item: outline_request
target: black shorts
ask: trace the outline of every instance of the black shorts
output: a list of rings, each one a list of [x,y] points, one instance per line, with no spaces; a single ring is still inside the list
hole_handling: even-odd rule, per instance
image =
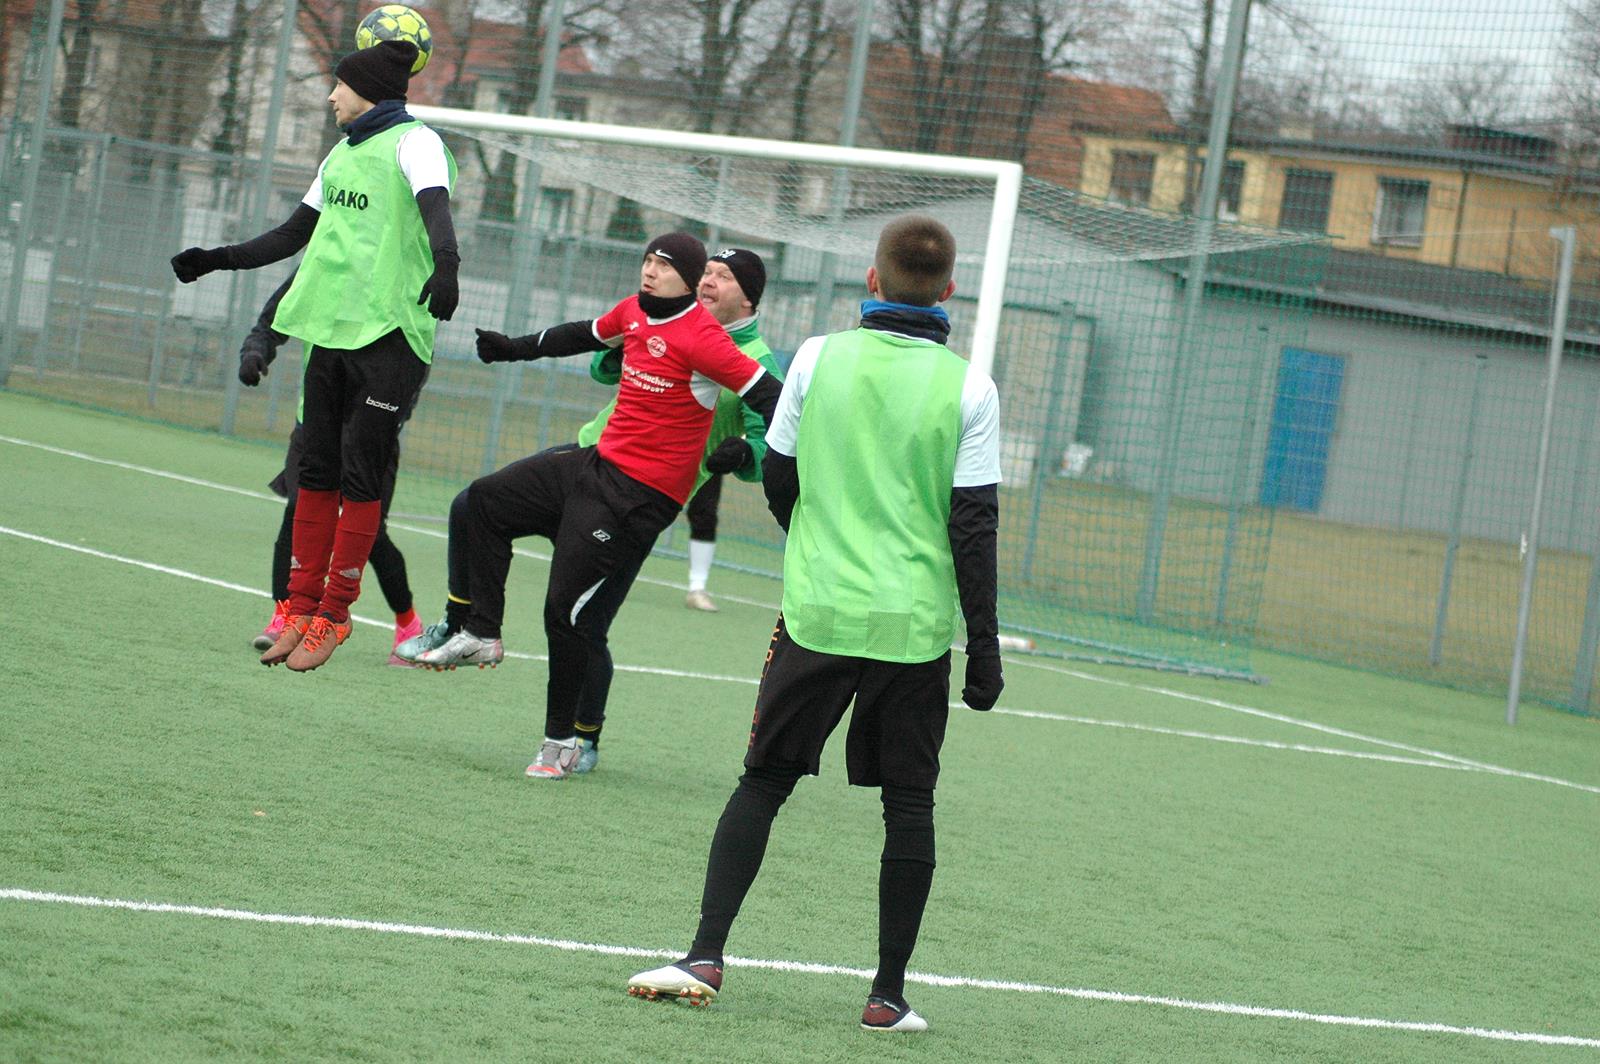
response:
[[[936,784],[949,707],[951,653],[923,663],[899,663],[810,651],[791,640],[780,614],[763,670],[745,763],[746,767],[773,765],[799,766],[808,774],[819,775],[821,750],[853,700],[854,706],[847,735],[846,762],[849,783],[860,786],[893,785],[932,789]]]

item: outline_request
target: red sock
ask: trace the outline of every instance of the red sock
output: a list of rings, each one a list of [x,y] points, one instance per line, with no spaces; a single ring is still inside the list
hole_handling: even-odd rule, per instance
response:
[[[381,501],[353,502],[346,500],[338,517],[337,528],[332,544],[332,551],[326,587],[317,612],[341,623],[348,622],[350,607],[359,596],[361,575],[379,530],[382,518]]]
[[[324,596],[326,578],[339,518],[340,497],[338,491],[302,489],[298,493],[292,531],[292,555],[288,585],[291,614],[310,615]]]
[[[403,613],[396,614],[396,626],[400,628],[407,627],[415,622],[417,618],[414,608],[409,608]]]

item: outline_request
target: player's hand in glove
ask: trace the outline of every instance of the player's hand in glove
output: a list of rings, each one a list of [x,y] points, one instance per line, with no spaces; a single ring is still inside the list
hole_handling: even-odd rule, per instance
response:
[[[723,440],[706,459],[706,469],[713,474],[728,474],[742,468],[753,458],[753,450],[745,439],[735,436]]]
[[[245,340],[240,351],[238,377],[242,384],[252,387],[257,386],[263,377],[267,375],[271,357],[265,340],[253,332]]]
[[[442,255],[436,260],[434,272],[424,284],[417,301],[418,305],[426,305],[430,314],[441,322],[450,320],[459,303],[459,293],[456,262]]]
[[[995,705],[1004,686],[1001,657],[996,653],[991,655],[968,656],[962,700],[969,708],[979,711],[988,711]]]
[[[487,364],[522,360],[530,357],[529,353],[519,352],[517,346],[511,338],[502,333],[490,330],[475,329],[477,338],[476,342],[478,359]],[[530,354],[536,358],[537,354]]]
[[[190,247],[172,257],[170,262],[177,279],[182,283],[188,284],[209,273],[227,267],[228,259],[224,248],[206,249],[198,247]]]

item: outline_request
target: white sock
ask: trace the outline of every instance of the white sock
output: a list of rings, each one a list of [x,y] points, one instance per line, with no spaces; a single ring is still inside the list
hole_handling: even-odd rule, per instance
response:
[[[546,736],[544,741],[555,743],[565,748],[575,748],[578,740],[576,735],[565,739],[552,739]]]
[[[688,589],[692,591],[702,591],[706,588],[715,550],[715,541],[689,540],[689,567]]]

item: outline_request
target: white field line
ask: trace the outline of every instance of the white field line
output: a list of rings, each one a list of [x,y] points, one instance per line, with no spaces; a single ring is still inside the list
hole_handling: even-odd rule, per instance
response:
[[[180,569],[70,543],[0,525],[0,533],[44,545],[201,583],[270,600],[270,594],[257,588],[206,576]],[[687,671],[661,667],[618,665],[614,667],[619,671],[707,681],[718,681],[758,685],[759,679]],[[393,622],[352,614],[353,622],[386,630],[393,629]],[[548,661],[547,656],[508,651],[506,656],[533,661]]]
[[[1024,657],[1011,657],[1010,663],[1092,682],[1174,698],[1387,748],[1429,759],[1452,762],[1488,773],[1539,782],[1600,794],[1600,786],[1589,785],[1541,774],[1520,771],[1421,747],[1405,744],[1278,713],[1156,686],[1113,679]],[[99,457],[1,434],[0,441],[94,463],[269,501],[278,501],[276,496],[139,465]],[[391,522],[393,527],[436,538],[447,538],[446,532]],[[680,590],[686,585],[648,578],[641,575],[639,581]],[[775,610],[777,606],[732,596],[718,596],[724,599]],[[549,555],[517,548],[515,554],[548,562]]]
[[[1479,771],[1467,765],[1450,762],[1346,750],[1219,734],[1016,709],[996,708],[993,712],[1003,715],[1109,727],[1276,750],[1322,754],[1427,767]],[[271,597],[259,589],[97,549],[7,527],[0,525],[0,533],[44,545],[262,598]],[[758,686],[760,678],[752,676],[733,676],[660,667],[617,664],[617,671],[667,677]],[[392,624],[383,620],[352,614],[352,621],[387,630]],[[548,656],[508,651],[506,657],[546,663]],[[952,703],[953,708],[962,708],[959,703]]]
[[[248,489],[142,465],[103,458],[82,452],[0,434],[0,442],[38,450],[91,463],[143,474],[249,498],[280,504],[283,500],[270,492]],[[431,538],[448,540],[447,531],[390,520],[388,526]],[[766,608],[776,613],[778,606],[735,595],[719,593],[719,600]],[[640,574],[635,581],[676,590],[686,590],[686,584],[653,578]],[[514,547],[515,555],[548,562],[551,556],[547,553]]]
[[[1130,722],[1098,719],[1050,712],[1011,709],[996,707],[991,712],[1004,715],[1131,730],[1157,734],[1288,751],[1309,753],[1418,766],[1475,772],[1484,770],[1461,763],[1370,752],[1233,736]],[[960,703],[951,703],[952,708],[963,708]]]
[[[1368,743],[1432,759],[1451,762],[1478,771],[1556,785],[1600,795],[1600,787],[1536,773],[1524,772],[1422,747],[1374,737],[1353,731],[1264,710],[1165,688],[1128,682],[1040,662],[1029,662],[1033,667],[1082,680],[1161,695],[1300,727],[1330,735]]]
[[[1600,1038],[1311,1012],[1299,1010],[1013,981],[907,972],[906,982],[927,986],[1046,995],[1109,1003],[1158,1006],[1172,1009],[1383,1030],[1454,1035],[1494,1041],[1600,1048]],[[623,946],[544,937],[338,917],[264,913],[236,909],[114,899],[0,887],[0,900],[59,904],[142,913],[182,915],[254,923],[349,930],[463,941],[542,947],[566,952],[646,959],[669,959],[682,955],[679,951]],[[838,975],[870,980],[874,974],[871,969],[793,961],[727,957],[726,966],[812,975]]]

